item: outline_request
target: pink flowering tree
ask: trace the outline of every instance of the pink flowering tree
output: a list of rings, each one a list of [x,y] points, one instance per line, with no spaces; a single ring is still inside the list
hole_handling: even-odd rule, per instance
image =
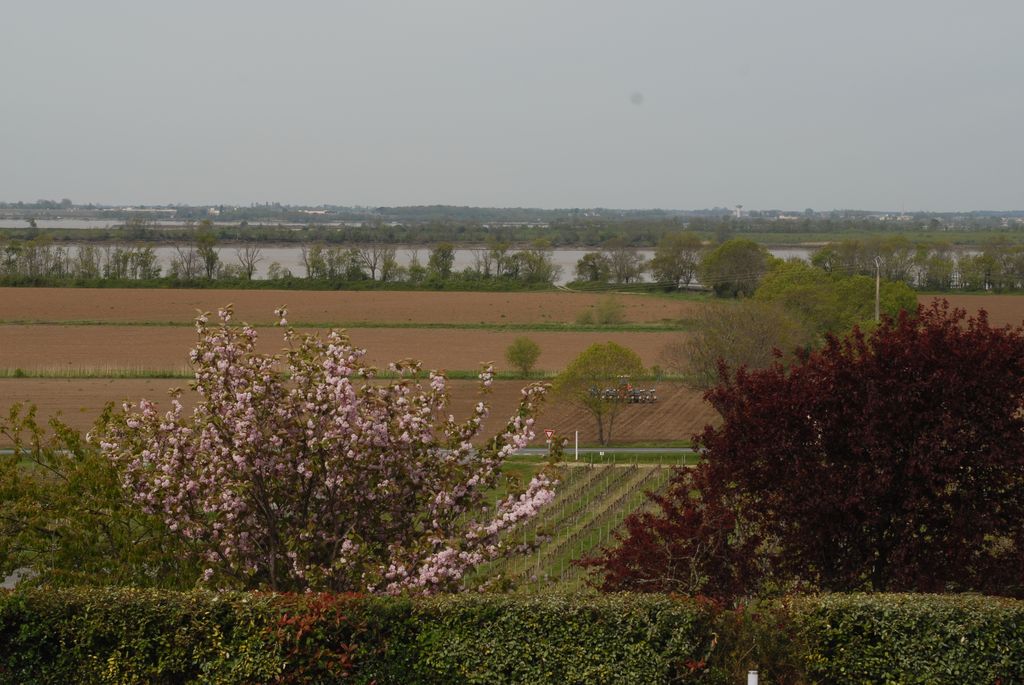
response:
[[[553,482],[541,474],[524,489],[487,508],[483,495],[498,483],[502,461],[533,438],[533,418],[546,387],[537,384],[525,388],[519,408],[502,432],[482,446],[474,446],[489,410],[480,401],[468,419],[458,422],[449,413],[445,376],[431,372],[426,383],[413,378],[420,366],[411,360],[392,365],[398,380],[374,381],[374,370],[363,364],[365,351],[352,346],[343,334],[331,331],[326,340],[285,329],[286,350],[273,356],[256,352],[256,329],[231,325],[231,307],[219,311],[220,324],[212,326],[205,315],[196,320],[198,343],[191,353],[198,402],[189,414],[175,392],[170,411],[161,414],[146,399],[116,416],[96,439],[123,475],[123,484],[146,511],[160,515],[204,564],[204,579],[214,586],[274,589],[426,593],[458,588],[467,570],[512,551],[503,534],[533,515],[553,497]],[[494,369],[488,365],[480,376],[484,393],[491,385]],[[278,310],[281,325],[287,327],[284,310]]]

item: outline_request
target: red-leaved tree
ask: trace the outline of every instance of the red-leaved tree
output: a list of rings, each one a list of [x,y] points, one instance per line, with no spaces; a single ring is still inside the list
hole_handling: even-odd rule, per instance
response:
[[[754,371],[722,369],[722,381],[705,395],[724,419],[719,427],[708,426],[697,439],[705,455],[700,467],[678,474],[667,494],[654,498],[659,511],[631,516],[619,544],[588,563],[601,571],[604,589],[692,592],[728,597],[802,585],[828,590],[923,591],[978,591],[1022,597],[1024,589],[1024,328],[991,328],[983,311],[973,318],[943,302],[884,322],[870,335],[856,329],[844,339],[829,338],[823,348],[802,356],[795,365]]]

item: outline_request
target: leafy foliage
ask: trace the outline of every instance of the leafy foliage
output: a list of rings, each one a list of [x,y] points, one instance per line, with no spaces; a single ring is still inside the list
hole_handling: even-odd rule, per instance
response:
[[[719,361],[723,361],[730,367],[764,368],[778,361],[791,362],[795,350],[809,346],[814,340],[814,334],[803,321],[776,303],[745,299],[737,302],[711,303],[700,310],[696,318],[696,330],[692,335],[670,343],[662,350],[661,357],[667,368],[686,376],[696,387],[707,388],[717,382]]]
[[[607,283],[611,277],[611,262],[608,256],[601,252],[590,252],[583,255],[577,262],[575,269],[576,279],[581,282],[592,283]]]
[[[977,596],[879,595],[820,595],[760,602],[728,611],[706,601],[654,595],[560,596],[446,596],[433,598],[367,597],[350,595],[178,592],[97,589],[31,589],[0,593],[0,681],[15,683],[275,683],[342,682],[390,684],[535,682],[594,683],[742,683],[748,668],[758,668],[764,682],[1018,683],[1024,680],[1024,602]]]
[[[617,388],[622,377],[636,377],[644,375],[644,367],[641,359],[635,352],[613,342],[603,344],[595,343],[582,352],[555,380],[554,390],[558,396],[588,412],[595,419],[600,444],[608,444],[611,439],[614,422],[624,403],[608,395],[604,390]]]
[[[672,288],[689,285],[694,279],[700,262],[700,256],[703,246],[701,238],[693,232],[667,233],[658,242],[654,255],[649,264],[653,279],[660,284]]]
[[[726,297],[748,296],[754,293],[760,279],[767,271],[773,258],[765,248],[748,239],[733,239],[725,242],[704,256],[699,267],[700,283],[711,288],[717,296]]]
[[[805,682],[878,682],[965,683],[1024,683],[1024,606],[1021,602],[979,596],[891,595],[844,594],[798,599],[788,609],[792,626],[797,630]]]
[[[515,339],[512,344],[508,347],[505,354],[507,362],[513,367],[525,375],[528,375],[536,363],[541,351],[539,345],[532,339],[522,336]]]
[[[976,318],[938,302],[912,316],[887,319],[870,336],[856,329],[844,339],[829,337],[823,349],[810,353],[787,371],[780,365],[757,371],[723,371],[722,382],[705,395],[724,418],[721,427],[707,427],[699,439],[705,458],[695,471],[680,474],[668,496],[656,499],[661,513],[634,516],[618,549],[607,550],[596,563],[604,572],[604,588],[705,592],[726,597],[806,583],[826,590],[973,591],[1024,596],[1019,570],[1024,564],[1024,434],[1024,329],[991,329],[983,311]]]
[[[36,421],[34,407],[26,410],[15,404],[6,418],[0,418],[0,435],[14,447],[11,454],[0,455],[0,578],[20,569],[29,582],[56,585],[83,584],[128,584],[137,586],[190,587],[199,573],[195,565],[182,558],[182,546],[157,517],[142,513],[123,492],[115,467],[78,433],[55,419],[48,434]]]
[[[760,282],[754,296],[758,301],[778,303],[798,318],[816,334],[820,335],[829,332],[839,334],[847,332],[855,325],[868,326],[873,325],[875,293],[875,280],[866,276],[830,275],[801,261],[777,262]],[[916,295],[905,282],[883,280],[880,289],[880,313],[895,317],[903,310],[914,311],[918,305]]]
[[[696,682],[713,643],[711,612],[704,605],[663,597],[589,597],[453,596],[429,599],[191,592],[186,594],[129,590],[29,591],[0,595],[0,678],[6,682],[185,682],[216,683],[283,682],[439,683],[550,682],[578,683],[615,682]]]
[[[603,297],[591,308],[583,310],[576,318],[576,325],[594,325],[605,326],[620,325],[626,322],[625,308],[621,301],[612,293]]]

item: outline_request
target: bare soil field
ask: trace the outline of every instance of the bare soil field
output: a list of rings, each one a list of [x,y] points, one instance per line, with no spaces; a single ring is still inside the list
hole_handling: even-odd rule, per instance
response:
[[[480,362],[493,361],[500,370],[508,370],[503,354],[515,338],[524,335],[535,341],[542,350],[535,370],[558,372],[590,344],[612,341],[636,351],[647,366],[658,364],[660,354],[665,345],[682,337],[687,333],[609,332],[528,332],[446,329],[356,328],[348,332],[353,344],[368,350],[368,362],[380,368],[403,358],[418,358],[427,368],[470,370],[478,368]],[[196,341],[195,331],[187,327],[17,325],[0,325],[0,368],[32,370],[89,370],[138,369],[176,371],[188,368],[188,353]],[[285,345],[280,330],[260,329],[259,350],[272,353]],[[325,330],[311,330],[314,334],[327,335]]]
[[[172,387],[187,387],[187,381],[150,380],[56,379],[0,379],[0,409],[6,414],[9,405],[15,402],[31,402],[38,406],[40,419],[44,421],[59,414],[64,422],[84,432],[91,427],[104,404],[112,401],[118,404],[126,400],[134,402],[146,397],[167,408],[167,390]],[[715,422],[717,415],[702,399],[700,394],[677,383],[656,383],[660,400],[653,405],[625,405],[614,423],[613,439],[619,442],[650,440],[676,440],[689,438],[706,424]],[[538,419],[538,444],[543,442],[543,428],[552,428],[562,435],[571,436],[579,429],[581,441],[592,442],[596,440],[596,430],[592,417],[580,410],[561,403],[547,402]],[[497,381],[488,399],[491,414],[485,434],[489,436],[500,429],[515,410],[524,383],[519,381]],[[452,413],[458,418],[466,417],[480,397],[477,383],[470,381],[451,381]],[[194,399],[191,392],[186,390],[182,399],[187,408]]]
[[[379,322],[398,323],[460,323],[521,324],[551,322],[570,323],[583,311],[593,306],[602,299],[602,295],[564,292],[513,293],[449,292],[372,292],[324,291],[109,289],[49,288],[0,288],[0,321],[190,322],[201,311],[212,311],[233,302],[237,319],[256,324],[275,323],[273,310],[287,304],[291,323]],[[649,323],[690,317],[702,303],[639,295],[621,295],[626,322]]]
[[[951,305],[965,310],[970,314],[974,314],[980,309],[985,309],[989,316],[989,320],[992,325],[1000,326],[1008,324],[1018,326],[1024,321],[1024,295],[988,295],[982,294],[976,295],[955,294],[938,296],[932,295],[919,295],[919,301],[927,306],[935,299],[947,299]]]

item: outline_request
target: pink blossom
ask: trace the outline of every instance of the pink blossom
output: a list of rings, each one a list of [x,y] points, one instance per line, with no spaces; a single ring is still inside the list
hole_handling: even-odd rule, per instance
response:
[[[546,389],[538,384],[525,389],[519,410],[487,448],[473,448],[482,433],[487,406],[478,402],[469,418],[459,423],[448,411],[447,382],[443,374],[432,373],[425,387],[409,376],[420,368],[419,362],[403,360],[390,366],[403,376],[389,384],[370,384],[373,370],[364,364],[366,351],[352,346],[344,334],[332,331],[325,340],[285,330],[286,350],[274,356],[256,352],[256,329],[232,327],[230,306],[218,312],[221,324],[209,328],[205,315],[196,318],[198,341],[190,356],[196,376],[192,385],[201,399],[189,414],[173,394],[172,410],[159,417],[153,404],[145,401],[116,417],[96,440],[121,471],[123,485],[141,506],[164,517],[169,529],[186,540],[208,567],[202,579],[250,587],[301,590],[428,592],[458,588],[472,567],[512,551],[502,538],[512,528],[535,515],[551,499],[553,482],[541,476],[488,512],[482,496],[497,484],[502,460],[533,439],[533,416]],[[493,380],[493,366],[487,364],[480,376],[483,389]],[[275,312],[284,326],[285,309]]]

